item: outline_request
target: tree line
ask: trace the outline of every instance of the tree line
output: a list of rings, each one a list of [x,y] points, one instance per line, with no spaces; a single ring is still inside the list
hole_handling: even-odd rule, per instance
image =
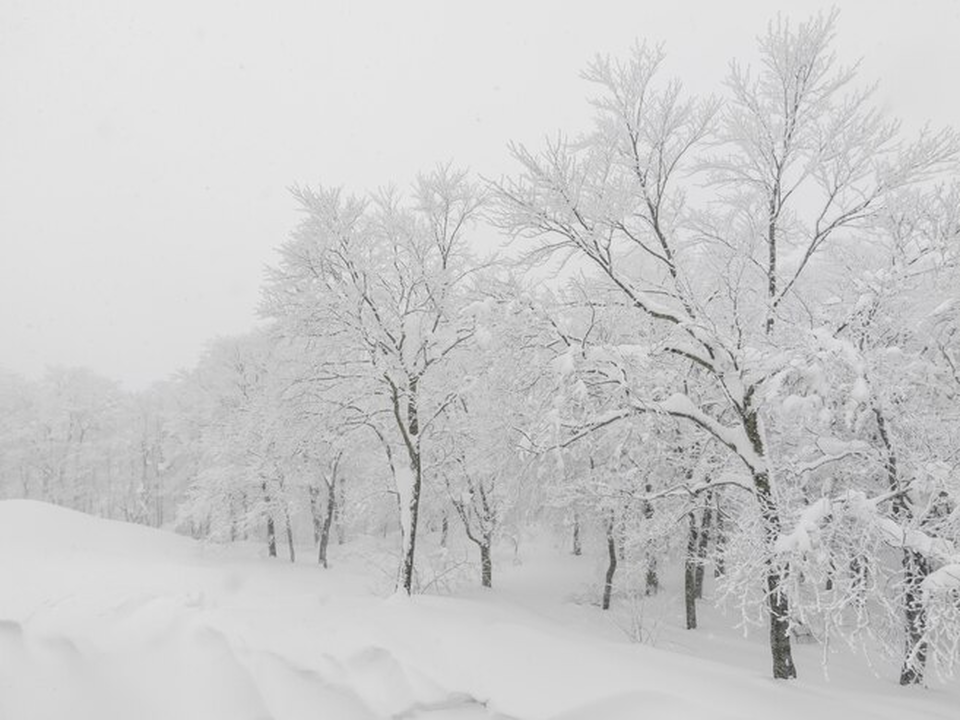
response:
[[[331,537],[390,531],[399,536],[398,591],[417,591],[417,541],[425,527],[445,536],[454,522],[476,550],[482,585],[494,584],[493,547],[537,518],[566,527],[575,554],[588,532],[599,538],[607,564],[600,604],[609,608],[621,578],[653,594],[666,557],[683,559],[686,627],[695,629],[708,566],[715,577],[715,598],[768,625],[773,677],[795,678],[791,641],[798,633],[880,647],[900,660],[902,684],[920,683],[929,661],[943,674],[954,670],[960,645],[960,448],[960,273],[960,140],[951,128],[907,137],[833,50],[835,14],[795,24],[780,18],[760,37],[756,67],[733,62],[719,95],[697,98],[662,73],[663,52],[641,44],[624,58],[597,57],[582,74],[593,90],[594,123],[589,132],[547,140],[540,148],[512,145],[516,175],[484,182],[449,164],[418,176],[407,194],[391,189],[355,196],[335,187],[294,187],[302,219],[264,280],[261,329],[214,342],[194,369],[146,394],[126,397],[105,381],[77,372],[54,371],[38,384],[4,380],[1,470],[5,495],[28,496],[225,540],[265,536],[271,556],[283,545],[294,560],[298,518],[308,518],[319,563],[326,566]],[[508,254],[480,253],[477,229],[494,228],[510,241]]]

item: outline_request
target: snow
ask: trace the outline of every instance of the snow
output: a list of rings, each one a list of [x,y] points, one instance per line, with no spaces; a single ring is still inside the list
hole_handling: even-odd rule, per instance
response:
[[[957,306],[957,302],[955,298],[950,298],[939,305],[931,312],[931,316],[935,317],[949,313]]]
[[[0,505],[0,714],[4,720],[265,720],[405,718],[411,720],[592,720],[626,718],[761,718],[858,717],[897,720],[951,717],[960,698],[954,687],[924,694],[904,691],[865,672],[836,686],[826,684],[816,666],[819,648],[796,648],[803,680],[787,684],[770,681],[763,643],[719,635],[722,624],[705,608],[702,631],[664,628],[662,638],[674,651],[629,642],[597,607],[569,602],[571,588],[590,576],[589,560],[556,553],[548,544],[526,546],[524,564],[501,563],[498,590],[468,592],[459,597],[415,597],[400,603],[373,594],[368,567],[343,554],[330,570],[258,557],[260,549],[252,545],[212,546],[142,527],[91,518],[78,513],[30,501],[2,501]]]
[[[489,348],[493,341],[493,334],[484,325],[478,325],[475,332],[474,338],[479,348],[484,349]]]
[[[891,546],[910,549],[928,558],[938,562],[950,564],[958,561],[953,544],[948,539],[931,537],[921,530],[914,528],[904,528],[892,519],[878,515],[875,520],[878,526]]]
[[[958,561],[944,566],[933,572],[925,578],[922,584],[922,588],[925,594],[944,593],[951,591],[960,591],[960,561]]]
[[[833,510],[833,502],[828,498],[819,498],[804,509],[800,515],[795,527],[791,532],[780,535],[775,544],[775,550],[780,553],[799,552],[809,552],[817,545],[820,526]]]
[[[567,351],[553,359],[551,363],[553,369],[556,374],[561,377],[565,377],[573,373],[575,369],[575,363],[572,349],[568,349]]]
[[[688,396],[682,393],[675,393],[661,403],[655,405],[655,409],[670,415],[687,418],[697,423],[706,429],[724,444],[733,450],[746,465],[753,471],[767,470],[766,462],[753,448],[743,428],[738,426],[725,426],[699,409]]]
[[[866,380],[863,376],[858,376],[855,381],[851,389],[851,398],[858,403],[865,404],[870,398],[871,394],[869,386]]]

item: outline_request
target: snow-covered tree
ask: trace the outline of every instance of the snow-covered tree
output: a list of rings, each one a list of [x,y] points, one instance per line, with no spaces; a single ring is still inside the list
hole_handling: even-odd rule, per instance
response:
[[[574,256],[600,278],[638,317],[637,341],[656,365],[672,369],[674,380],[656,393],[641,392],[636,373],[613,363],[600,381],[615,390],[616,406],[570,430],[577,433],[640,414],[662,414],[700,428],[728,450],[739,466],[739,486],[750,496],[757,523],[741,525],[755,530],[756,571],[769,625],[774,678],[795,678],[789,630],[797,615],[784,581],[789,571],[776,550],[785,522],[802,496],[791,483],[789,428],[779,422],[779,403],[769,402],[769,387],[816,322],[816,307],[828,301],[830,280],[838,280],[837,254],[852,245],[869,247],[884,209],[897,194],[938,177],[956,161],[957,143],[952,132],[925,132],[913,140],[903,140],[897,126],[872,104],[870,91],[857,86],[855,70],[839,66],[832,51],[833,15],[794,25],[782,18],[772,23],[759,43],[761,62],[757,70],[732,63],[723,101],[686,98],[678,81],[659,81],[660,52],[641,45],[624,62],[598,57],[583,74],[598,90],[596,129],[581,139],[553,141],[541,152],[513,147],[522,175],[497,186],[499,226],[519,237],[540,239],[537,252]]]
[[[412,590],[421,489],[424,478],[423,445],[434,421],[457,396],[457,385],[446,386],[439,380],[451,380],[441,371],[450,354],[473,340],[476,323],[458,313],[466,298],[465,290],[476,267],[470,260],[465,236],[480,207],[480,195],[464,173],[444,166],[418,178],[409,201],[389,189],[368,198],[347,197],[338,189],[295,188],[294,193],[306,217],[290,239],[280,247],[280,264],[272,271],[265,291],[264,311],[278,320],[285,335],[334,342],[339,350],[324,371],[328,383],[334,385],[348,378],[356,380],[361,392],[353,406],[357,422],[366,422],[384,444],[398,494],[402,536],[402,558],[397,587],[408,593]]]

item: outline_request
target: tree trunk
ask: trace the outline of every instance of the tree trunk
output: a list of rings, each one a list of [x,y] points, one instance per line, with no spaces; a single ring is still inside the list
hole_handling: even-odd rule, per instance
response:
[[[900,676],[900,684],[904,686],[923,683],[927,651],[927,645],[924,639],[926,627],[926,616],[922,596],[921,583],[929,573],[929,565],[923,556],[911,550],[904,549],[902,562],[904,571],[905,593],[904,597],[905,621],[905,657]]]
[[[320,531],[318,546],[318,561],[324,568],[328,568],[328,561],[327,554],[331,529],[337,506],[336,499],[335,482],[328,486],[328,495],[326,511]]]
[[[481,563],[481,583],[483,587],[492,588],[492,570],[491,547],[491,538],[484,538],[483,542],[479,544]]]
[[[289,558],[291,563],[295,563],[295,549],[292,528],[289,515],[285,515],[286,535],[288,547]]]
[[[837,568],[834,556],[831,554],[828,564],[827,570],[827,574],[824,586],[825,591],[833,591],[835,584],[835,577],[837,572]]]
[[[696,599],[703,599],[703,594],[704,578],[710,534],[710,528],[713,521],[712,516],[712,498],[708,493],[705,506],[702,512],[700,526],[697,534],[696,561],[694,584],[694,593]]]
[[[921,583],[930,570],[924,556],[904,547],[902,561],[904,572],[903,606],[905,638],[904,659],[901,670],[900,685],[922,684],[924,675],[927,649],[923,638],[926,628],[926,617],[922,602]],[[885,416],[878,407],[873,409],[879,435],[886,452],[886,468],[888,488],[894,491],[903,489],[900,480],[897,456],[887,426]],[[906,524],[913,516],[913,510],[908,496],[902,492],[893,499],[893,515],[898,522]]]
[[[658,573],[657,558],[655,554],[652,550],[648,550],[646,562],[645,583],[645,595],[648,596],[656,595],[659,590],[659,580]]]
[[[789,631],[790,619],[789,600],[781,590],[781,570],[775,563],[773,550],[781,532],[781,523],[767,470],[754,466],[752,480],[762,519],[766,546],[766,584],[770,631],[769,639],[772,658],[774,679],[796,679],[797,673],[793,659]],[[750,407],[750,394],[747,395],[744,411],[744,430],[757,457],[764,458],[765,454],[758,412]]]
[[[688,539],[684,564],[684,593],[686,629],[696,629],[697,625],[696,598],[696,580],[698,536],[695,514],[692,510],[688,516]]]
[[[768,555],[766,560],[767,570],[766,580],[770,629],[770,644],[773,666],[773,675],[775,679],[795,679],[797,674],[792,655],[792,650],[789,632],[790,619],[789,602],[787,597],[780,588],[782,577],[781,571],[774,563],[773,557]],[[765,534],[768,548],[772,548],[780,534],[780,522],[770,489],[769,478],[766,473],[754,473],[754,483],[761,508]]]
[[[781,575],[776,571],[770,571],[767,576],[768,598],[770,617],[770,643],[772,654],[774,679],[795,679],[797,674],[793,661],[791,643],[789,633],[789,607],[787,598],[779,590]]]
[[[343,474],[338,477],[334,518],[338,546],[342,545],[346,542],[346,537],[344,515],[344,511],[346,500],[346,478]]]
[[[608,567],[606,572],[602,603],[602,609],[607,610],[610,606],[614,577],[617,567],[617,551],[614,528],[614,521],[612,513],[607,523],[606,532],[608,555]]]
[[[276,536],[274,522],[271,510],[271,499],[267,489],[266,481],[263,481],[261,486],[267,508],[267,519],[266,523],[267,535],[268,553],[270,557],[277,557]]]
[[[412,594],[415,568],[415,554],[422,480],[422,462],[420,446],[418,403],[418,392],[419,378],[413,375],[408,381],[405,413],[401,408],[401,396],[396,386],[392,385],[392,401],[394,417],[403,440],[411,474],[409,492],[409,497],[404,498],[404,492],[400,492],[398,497],[401,526],[401,561],[398,575],[397,588],[408,595]]]
[[[415,553],[421,482],[421,462],[419,452],[415,452],[411,464],[411,469],[413,477],[408,508],[405,509],[408,518],[407,527],[401,529],[405,536],[403,540],[403,555],[401,567],[400,585],[406,594],[412,594],[415,565]]]
[[[448,543],[449,525],[449,518],[446,510],[444,510],[441,522],[441,530],[440,545],[442,548],[446,548]]]
[[[314,544],[317,545],[320,539],[322,524],[321,512],[319,500],[319,487],[311,484],[308,488],[309,500],[313,530]]]
[[[273,518],[268,516],[267,521],[267,535],[268,553],[270,557],[276,557],[277,555],[276,538]]]
[[[580,531],[580,521],[579,514],[575,512],[573,522],[572,554],[575,556],[582,556],[582,549]]]
[[[645,596],[649,596],[656,595],[659,590],[659,581],[657,564],[657,558],[653,544],[649,540],[646,544],[646,567],[644,583],[645,587],[644,592]],[[654,508],[652,503],[646,500],[641,505],[642,515],[645,520],[651,520],[654,515]],[[649,495],[652,491],[652,484],[648,481],[645,485],[645,492]]]

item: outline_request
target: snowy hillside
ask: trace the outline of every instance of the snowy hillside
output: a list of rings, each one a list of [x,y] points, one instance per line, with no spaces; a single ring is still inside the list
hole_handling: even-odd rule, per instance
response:
[[[754,667],[729,666],[625,640],[595,607],[564,604],[572,578],[585,578],[567,566],[590,561],[532,549],[524,565],[505,569],[501,589],[457,597],[376,597],[368,571],[355,560],[325,571],[311,564],[289,565],[256,557],[251,546],[207,546],[173,535],[29,501],[3,501],[0,508],[0,716],[6,720],[123,720],[263,720],[403,718],[504,718],[586,720],[625,718],[955,718],[960,696],[955,689],[903,690],[888,682],[861,677],[838,688],[825,683],[811,666],[799,682],[786,684],[767,679],[760,644],[726,656],[747,657]],[[716,639],[707,629],[688,634],[667,628],[662,637],[683,637],[689,652]],[[801,661],[816,663],[816,649]]]

